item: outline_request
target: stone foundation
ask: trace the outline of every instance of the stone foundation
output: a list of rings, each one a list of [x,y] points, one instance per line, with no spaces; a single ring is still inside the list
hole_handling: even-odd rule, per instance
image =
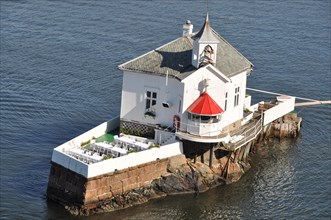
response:
[[[100,200],[101,201],[114,196],[120,195],[137,188],[145,187],[149,186],[152,180],[159,178],[167,173],[167,168],[169,161],[168,157],[167,159],[158,160],[153,162],[151,162],[134,167],[119,171],[88,179],[86,184],[84,200],[84,205],[88,205],[90,207],[98,205]]]
[[[55,163],[52,163],[49,179],[47,193],[47,198],[51,200],[56,201],[66,206],[73,207],[77,207],[81,210],[81,214],[87,212],[100,206],[104,203],[104,201],[117,196],[122,195],[135,189],[151,186],[150,185],[152,181],[161,177],[166,174],[168,165],[171,158],[166,158],[143,164],[119,171],[117,171],[88,179],[74,172]]]
[[[57,164],[52,162],[49,178],[47,192],[47,197],[52,200],[59,202],[61,204],[72,204],[70,205],[80,206],[84,204],[84,195],[86,182],[86,178],[72,171]]]
[[[264,128],[264,137],[265,139],[269,139],[274,137],[278,138],[291,137],[297,137],[300,131],[302,119],[301,117],[298,117],[296,113],[290,113],[274,121],[268,125]]]

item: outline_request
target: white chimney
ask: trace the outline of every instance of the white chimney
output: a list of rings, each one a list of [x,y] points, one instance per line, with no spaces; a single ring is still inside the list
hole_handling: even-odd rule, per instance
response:
[[[190,20],[187,20],[185,24],[183,26],[183,37],[186,36],[188,36],[192,34],[193,30],[193,25]]]
[[[203,84],[205,91],[203,92],[207,92],[207,89],[210,85],[210,80],[211,79],[207,78],[203,80]]]

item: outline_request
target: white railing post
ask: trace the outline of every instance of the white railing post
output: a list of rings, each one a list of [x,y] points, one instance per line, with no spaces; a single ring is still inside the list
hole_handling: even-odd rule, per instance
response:
[[[254,126],[254,134],[256,134],[256,127],[258,123],[255,125]]]

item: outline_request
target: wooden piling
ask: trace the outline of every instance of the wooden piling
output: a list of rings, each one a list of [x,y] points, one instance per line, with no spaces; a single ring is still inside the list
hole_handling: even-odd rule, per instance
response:
[[[210,144],[210,148],[209,152],[210,150],[209,163],[209,167],[212,167],[212,163],[213,153],[213,146],[214,145]]]

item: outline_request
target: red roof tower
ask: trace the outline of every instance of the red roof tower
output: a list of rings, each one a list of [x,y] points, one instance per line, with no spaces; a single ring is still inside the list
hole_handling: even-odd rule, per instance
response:
[[[188,112],[199,115],[209,115],[207,116],[215,115],[219,115],[223,113],[224,112],[222,108],[211,98],[207,92],[203,92],[187,109]]]

